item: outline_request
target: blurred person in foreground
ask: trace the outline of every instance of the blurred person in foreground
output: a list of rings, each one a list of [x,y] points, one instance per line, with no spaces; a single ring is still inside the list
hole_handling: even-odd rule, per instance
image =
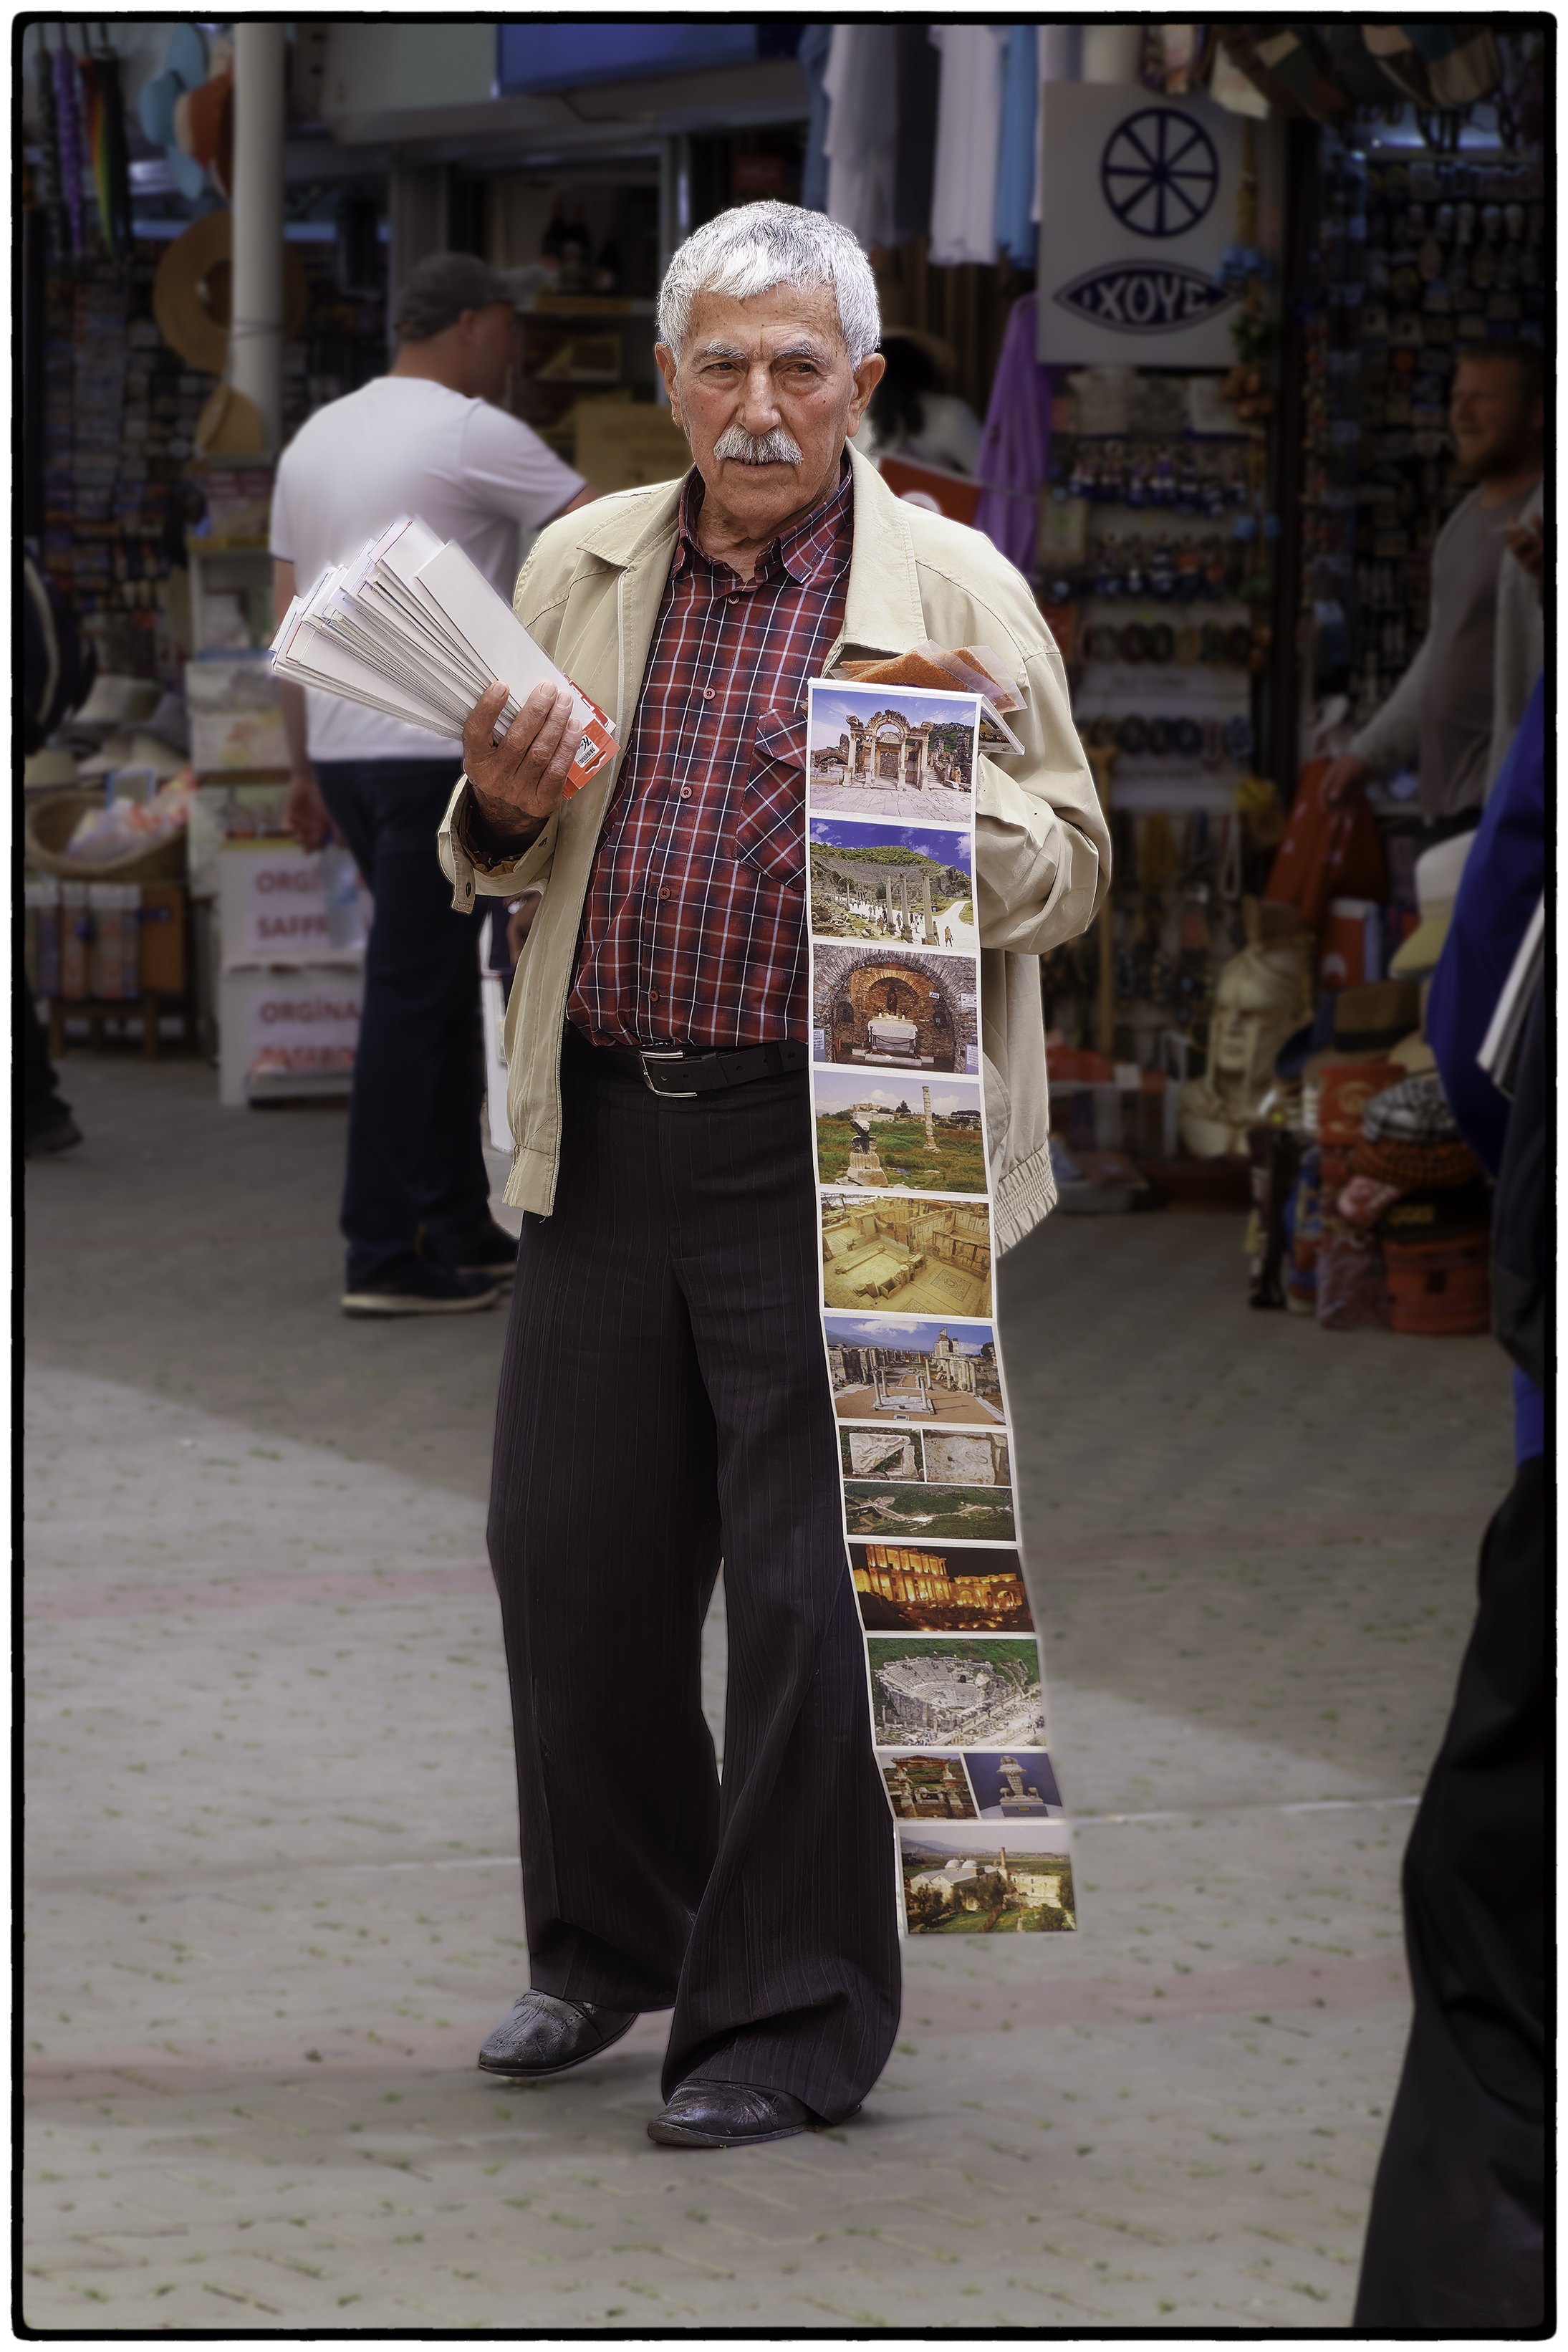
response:
[[[91,644],[81,635],[68,604],[48,582],[29,548],[24,550],[22,611],[23,656],[21,736],[24,759],[40,750],[70,712],[84,703],[96,674],[97,657]],[[82,1137],[69,1106],[61,1096],[46,1034],[23,964],[18,940],[14,984],[14,1016],[21,1045],[24,1157],[51,1157],[81,1143]]]
[[[1022,1238],[1051,1204],[1039,955],[1087,927],[1106,884],[1110,842],[1070,714],[1062,667],[1026,583],[979,533],[900,503],[848,442],[882,373],[875,278],[854,237],[822,215],[770,201],[721,214],[676,250],[659,297],[657,361],[695,462],[683,479],[619,493],[544,531],[517,584],[517,614],[573,682],[612,717],[623,749],[612,767],[564,803],[570,698],[538,689],[497,746],[498,685],[476,707],[442,842],[456,904],[541,892],[508,1010],[513,1204],[525,1212],[497,1419],[489,1534],[511,1681],[531,1984],[481,2050],[487,2071],[537,2080],[594,2057],[646,2011],[673,2010],[655,2141],[708,2150],[774,2140],[852,2116],[881,2073],[897,2025],[900,1994],[893,1825],[872,1747],[862,1639],[847,1563],[820,1304],[817,1194],[810,1116],[804,826],[808,687],[839,655],[986,642],[1029,684],[1012,765],[977,761],[977,893],[998,1248]],[[722,1556],[729,1656],[722,1785],[700,1700],[701,1631]]]
[[[1405,764],[1417,767],[1423,848],[1472,829],[1518,728],[1543,661],[1544,638],[1541,595],[1543,552],[1542,487],[1545,405],[1543,356],[1532,344],[1491,343],[1463,352],[1457,362],[1448,413],[1456,453],[1478,484],[1444,525],[1432,553],[1430,619],[1419,650],[1393,693],[1322,778],[1321,790],[1331,806]]]
[[[1547,1802],[1552,1600],[1548,1561],[1544,1411],[1548,1350],[1550,1105],[1545,989],[1539,974],[1520,994],[1528,1013],[1506,1093],[1477,1059],[1546,883],[1544,681],[1539,681],[1469,851],[1425,1024],[1448,1103],[1467,1140],[1496,1181],[1492,1225],[1493,1328],[1513,1363],[1516,1476],[1479,1549],[1477,1610],[1444,1739],[1426,1786],[1403,1863],[1403,1900],[1414,2015],[1375,2183],[1354,2324],[1362,2332],[1498,2336],[1540,2331],[1546,2322],[1548,1832]]]
[[[517,1245],[492,1217],[479,1120],[483,1090],[478,967],[470,927],[455,918],[431,843],[461,763],[461,746],[338,697],[285,683],[281,689],[291,769],[287,817],[298,840],[315,849],[335,830],[351,852],[374,901],[352,1087],[341,1223],[348,1248],[343,1311],[358,1318],[446,1313],[490,1307],[511,1277]],[[395,316],[400,347],[390,373],[315,413],[278,461],[270,533],[276,617],[331,563],[349,562],[401,514],[421,517],[444,540],[455,539],[504,596],[511,594],[519,524],[531,529],[592,498],[583,480],[500,405],[517,344],[514,288],[505,277],[470,255],[444,254],[421,262],[403,289]]]

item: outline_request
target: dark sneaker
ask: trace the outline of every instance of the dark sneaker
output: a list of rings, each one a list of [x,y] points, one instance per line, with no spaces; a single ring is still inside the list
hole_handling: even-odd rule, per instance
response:
[[[495,1281],[485,1275],[466,1273],[421,1261],[413,1261],[385,1276],[346,1290],[340,1301],[342,1311],[351,1317],[371,1318],[463,1313],[490,1307],[501,1296]]]
[[[49,1156],[68,1150],[82,1141],[82,1135],[70,1112],[63,1103],[56,1103],[31,1121],[24,1124],[24,1153],[26,1158]]]

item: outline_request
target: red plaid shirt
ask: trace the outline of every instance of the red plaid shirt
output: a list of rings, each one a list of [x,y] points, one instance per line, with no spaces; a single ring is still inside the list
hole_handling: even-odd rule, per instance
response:
[[[596,1043],[724,1048],[808,1035],[804,992],[806,688],[841,630],[852,539],[852,480],[846,467],[835,492],[761,555],[750,583],[704,554],[694,533],[702,483],[694,471],[682,496],[681,526],[625,760],[591,868],[575,977],[567,1007],[569,1021]]]

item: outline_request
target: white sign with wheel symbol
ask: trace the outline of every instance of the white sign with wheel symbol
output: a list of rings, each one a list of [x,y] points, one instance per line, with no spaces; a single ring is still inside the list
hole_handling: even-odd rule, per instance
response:
[[[1041,220],[1040,242],[1040,357],[1049,362],[1221,366],[1234,360],[1229,331],[1237,296],[1221,273],[1226,249],[1244,241],[1239,235],[1245,142],[1252,140],[1259,176],[1258,241],[1270,240],[1277,213],[1278,150],[1272,124],[1243,122],[1204,99],[1170,100],[1126,87],[1051,84],[1041,92]]]

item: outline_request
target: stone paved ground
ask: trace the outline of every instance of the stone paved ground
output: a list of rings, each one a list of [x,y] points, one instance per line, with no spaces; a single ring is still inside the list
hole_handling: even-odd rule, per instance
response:
[[[642,2128],[656,2100],[660,2021],[561,2084],[519,2091],[479,2079],[473,2050],[524,1979],[504,1675],[483,1549],[483,1491],[500,1318],[374,1330],[334,1313],[339,1112],[222,1113],[206,1071],[101,1060],[67,1065],[88,1146],[28,1172],[26,2128],[21,2313],[33,2326],[81,2330],[361,2327],[1332,2326],[1348,2321],[1367,2194],[1405,2027],[1396,1861],[1458,1660],[1478,1537],[1509,1475],[1505,1372],[1488,1343],[1335,1337],[1245,1309],[1238,1223],[1200,1218],[1055,1221],[1002,1266],[1002,1310],[1061,1775],[1077,1822],[1082,1933],[1052,1942],[915,1941],[896,2057],[862,2117],[840,2131],[723,2159],[654,2150]],[[722,1687],[722,1625],[713,1626],[709,1691]]]

